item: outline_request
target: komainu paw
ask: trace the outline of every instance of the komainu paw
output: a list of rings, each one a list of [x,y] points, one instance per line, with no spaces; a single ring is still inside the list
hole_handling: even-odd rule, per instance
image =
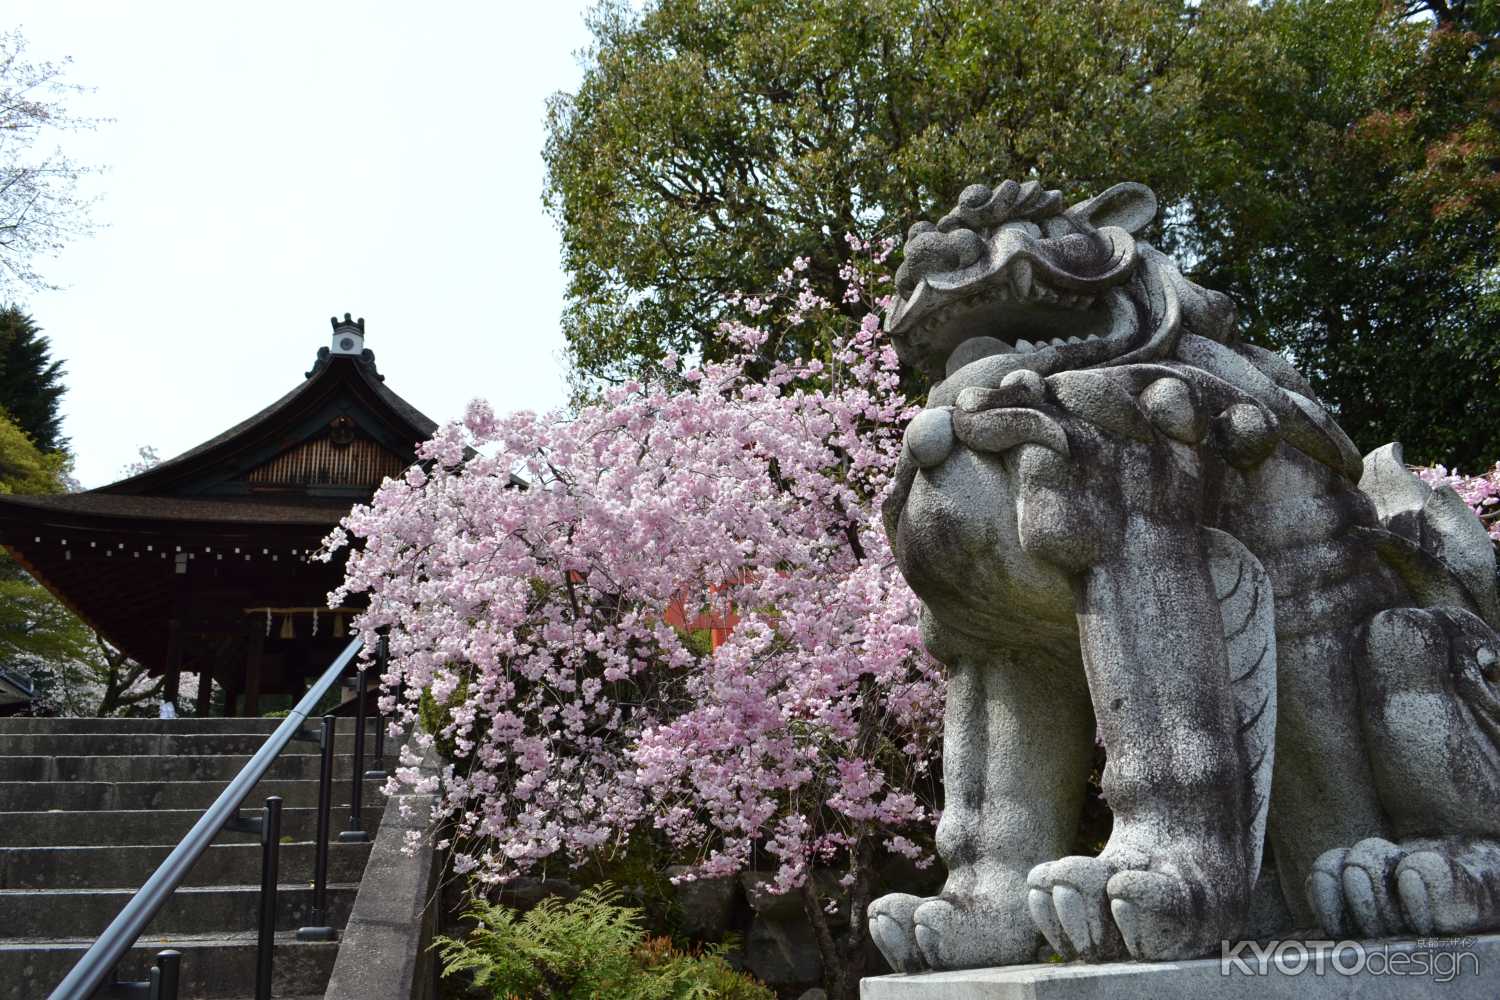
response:
[[[1307,883],[1308,898],[1325,933],[1334,937],[1386,937],[1470,934],[1500,925],[1500,844],[1486,840],[1416,840],[1401,844],[1371,837],[1349,848],[1326,851],[1317,861]]]

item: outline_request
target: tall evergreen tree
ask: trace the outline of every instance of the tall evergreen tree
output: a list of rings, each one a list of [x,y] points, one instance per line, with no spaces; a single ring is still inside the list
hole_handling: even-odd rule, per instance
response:
[[[0,405],[42,452],[65,451],[69,441],[62,435],[60,401],[65,391],[63,361],[52,359],[50,342],[31,317],[14,305],[0,311]]]

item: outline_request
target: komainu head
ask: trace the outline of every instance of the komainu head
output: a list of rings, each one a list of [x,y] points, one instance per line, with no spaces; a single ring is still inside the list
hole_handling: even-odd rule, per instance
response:
[[[1065,370],[1158,360],[1170,355],[1184,325],[1199,335],[1222,341],[1234,336],[1234,309],[1227,297],[1188,282],[1168,258],[1135,237],[1157,216],[1157,200],[1151,189],[1136,183],[1120,183],[1094,197],[1068,207],[1057,190],[1044,190],[1038,182],[1005,181],[997,186],[971,185],[962,192],[957,206],[936,223],[919,222],[912,226],[896,279],[898,295],[887,316],[886,326],[902,359],[936,381],[974,362],[1008,370],[1031,369],[1045,376]]]

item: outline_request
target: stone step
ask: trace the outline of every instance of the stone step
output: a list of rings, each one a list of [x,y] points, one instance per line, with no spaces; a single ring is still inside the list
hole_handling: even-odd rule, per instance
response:
[[[175,809],[207,809],[224,789],[227,781],[52,782],[0,781],[0,813],[59,810],[80,811]],[[311,779],[278,779],[262,779],[247,797],[246,804],[258,808],[267,796],[280,795],[286,807],[304,807],[317,805],[318,781]],[[333,783],[334,808],[348,807],[351,781]],[[372,778],[365,782],[364,801],[379,804],[381,782]]]
[[[0,735],[36,733],[147,733],[173,732],[183,734],[206,733],[272,733],[282,724],[284,718],[240,717],[191,717],[166,720],[153,718],[41,718],[0,716]],[[341,729],[349,729],[353,724],[352,716],[338,716],[338,724]],[[311,726],[318,725],[318,718],[311,718],[305,724]],[[367,725],[375,725],[372,718]]]
[[[203,809],[104,811],[59,811],[14,812],[0,814],[0,847],[79,846],[122,844],[155,844],[176,845],[203,813]],[[312,840],[316,830],[316,807],[283,807],[283,832],[295,840]],[[362,815],[364,829],[374,835],[383,814],[384,796],[378,794],[367,799]],[[331,829],[340,830],[347,826],[348,808],[345,804],[341,810],[330,810]],[[347,787],[341,797],[348,799]]]
[[[128,845],[122,846],[28,847],[0,847],[0,889],[139,888],[173,849],[168,845]],[[202,854],[181,884],[200,886],[259,883],[261,872],[261,845],[246,834],[226,834]],[[358,882],[362,876],[371,844],[334,842],[329,845],[329,882]],[[314,843],[304,841],[281,844],[279,866],[280,881],[291,884],[312,882],[314,867]]]
[[[215,755],[219,754],[248,755],[256,753],[266,742],[267,733],[187,733],[165,732],[115,733],[56,733],[34,732],[0,735],[0,756],[26,756]],[[352,752],[354,739],[352,723],[339,726],[335,747],[336,753]],[[316,742],[294,741],[283,752],[307,752],[316,746]],[[374,734],[372,728],[366,738],[366,755],[373,755]],[[395,752],[396,741],[386,739],[387,754]]]
[[[121,962],[120,975],[127,980],[145,980],[158,952],[168,947],[181,952],[181,999],[244,997],[254,993],[256,944],[253,932],[234,935],[211,935],[142,937]],[[0,1000],[43,1000],[72,968],[92,943],[89,939],[71,938],[45,941],[0,941]],[[292,931],[278,933],[274,953],[273,994],[279,997],[322,995],[338,952],[338,942],[298,942]]]
[[[260,733],[270,734],[285,720],[278,718],[243,717],[195,717],[166,720],[155,718],[56,718],[0,717],[0,735],[26,733],[151,733],[169,731],[181,733],[218,732]],[[348,725],[347,720],[341,720],[341,724]]]
[[[128,781],[229,780],[236,776],[253,757],[246,754],[204,754],[148,755],[81,756],[0,756],[0,781]],[[318,753],[294,752],[288,747],[271,766],[269,777],[287,779],[315,779],[320,775],[321,757]],[[334,775],[336,779],[352,776],[353,754],[343,753],[335,756]],[[367,771],[377,767],[377,760],[367,751],[364,764]],[[394,761],[388,753],[384,762],[387,767],[394,767]]]
[[[133,896],[135,889],[46,889],[38,890],[0,890],[0,925],[7,939],[89,937],[100,934]],[[260,887],[255,885],[181,886],[165,904],[146,929],[145,937],[176,933],[227,933],[251,930],[258,926]],[[278,929],[293,930],[313,923],[312,888],[299,884],[281,884],[277,892]],[[349,882],[328,886],[328,925],[339,929],[345,926],[358,886]]]

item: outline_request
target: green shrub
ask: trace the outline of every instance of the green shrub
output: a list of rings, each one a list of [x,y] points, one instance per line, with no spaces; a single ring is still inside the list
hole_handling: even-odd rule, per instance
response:
[[[433,735],[435,749],[444,760],[451,762],[456,759],[456,744],[452,739],[442,735],[442,730],[452,722],[453,707],[463,704],[468,697],[468,680],[466,676],[461,678],[458,686],[445,702],[440,703],[434,698],[429,689],[423,689],[419,697],[418,722],[423,730]]]
[[[439,937],[434,944],[442,959],[444,977],[467,974],[481,993],[500,999],[545,1000],[776,1000],[773,991],[729,966],[720,945],[698,952],[681,952],[667,938],[647,938],[639,910],[622,905],[620,893],[607,883],[589,888],[571,903],[550,897],[523,915],[509,908],[476,899],[465,914],[478,925],[465,939]]]
[[[623,846],[615,845],[588,858],[569,872],[567,879],[585,888],[594,885],[608,885],[619,892],[625,904],[640,909],[639,917],[651,932],[666,935],[679,943],[689,943],[681,933],[682,915],[677,890],[664,870],[678,858],[664,842],[649,831],[636,830]]]

